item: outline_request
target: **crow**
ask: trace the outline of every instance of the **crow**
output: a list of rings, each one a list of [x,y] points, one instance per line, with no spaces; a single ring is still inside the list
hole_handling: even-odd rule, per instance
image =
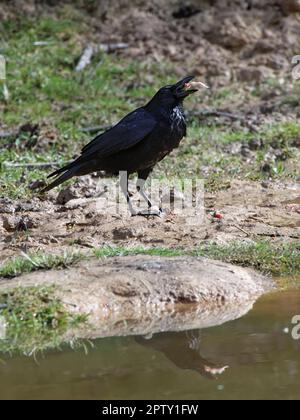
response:
[[[98,171],[103,171],[111,175],[120,175],[120,186],[126,198],[131,214],[162,215],[162,210],[153,207],[151,201],[147,196],[144,190],[144,185],[154,166],[174,149],[178,147],[181,140],[186,134],[186,121],[183,106],[183,100],[198,90],[198,86],[206,86],[200,82],[190,82],[195,76],[187,76],[175,84],[162,87],[146,105],[135,110],[127,115],[118,123],[104,133],[99,135],[83,148],[79,157],[73,162],[50,174],[48,178],[57,177],[54,181],[44,188],[41,192],[47,192],[73,177],[86,175]],[[137,213],[133,208],[128,190],[128,175],[137,172],[138,176],[137,190],[147,203],[148,207],[147,211]]]

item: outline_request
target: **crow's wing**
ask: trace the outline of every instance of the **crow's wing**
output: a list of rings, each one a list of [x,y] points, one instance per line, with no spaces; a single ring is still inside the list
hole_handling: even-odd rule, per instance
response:
[[[145,138],[149,134],[150,134],[156,125],[157,122],[153,116],[143,108],[139,108],[126,116],[120,122],[104,133],[98,136],[82,149],[82,158],[86,158],[93,154],[103,157],[109,156],[118,152],[132,147]]]

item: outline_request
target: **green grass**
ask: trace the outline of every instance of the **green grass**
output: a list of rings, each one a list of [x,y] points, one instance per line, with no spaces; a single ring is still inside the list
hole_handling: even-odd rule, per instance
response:
[[[289,244],[272,244],[268,242],[258,242],[254,244],[249,244],[233,243],[227,246],[211,245],[202,247],[197,251],[197,255],[205,256],[211,258],[224,261],[230,263],[253,268],[267,274],[271,274],[274,276],[300,276],[300,242]]]
[[[289,122],[277,123],[261,126],[259,134],[251,133],[241,129],[235,130],[227,126],[221,129],[217,124],[204,125],[193,120],[188,131],[188,137],[183,142],[180,149],[167,158],[159,164],[158,170],[170,176],[174,176],[174,173],[179,176],[194,175],[205,176],[208,184],[219,178],[225,180],[235,179],[258,180],[269,178],[277,179],[292,178],[297,178],[298,174],[297,168],[290,167],[286,164],[285,160],[292,157],[296,163],[299,158],[299,152],[292,147],[293,141],[299,137],[300,125],[298,122]],[[262,140],[263,147],[256,151],[254,156],[249,160],[244,159],[240,153],[234,154],[227,152],[226,148],[235,143],[249,144],[253,140],[258,138]],[[271,162],[271,171],[268,173],[262,173],[261,167],[271,146],[276,149],[280,149],[282,154],[281,158]],[[202,173],[204,168],[206,168],[206,172]]]
[[[61,255],[47,254],[37,253],[30,255],[14,257],[10,259],[0,267],[0,277],[9,278],[15,277],[21,274],[43,269],[46,270],[51,269],[62,268],[66,268],[70,265],[83,260],[86,256],[79,252],[65,252]]]
[[[104,258],[118,256],[141,255],[159,256],[166,257],[174,257],[183,255],[183,251],[181,250],[161,247],[153,248],[136,247],[132,248],[118,247],[105,247],[103,248],[99,248],[94,250],[94,255],[98,258]]]
[[[55,286],[16,288],[12,290],[4,291],[0,291],[0,318],[6,322],[6,333],[4,339],[0,339],[0,353],[11,353],[16,352],[28,355],[32,355],[44,350],[58,347],[64,342],[64,334],[71,328],[78,327],[87,322],[87,316],[83,315],[75,315],[68,313],[59,299],[55,297],[56,290]]]
[[[182,249],[163,248],[159,247],[155,248],[133,247],[135,248],[117,247],[107,247],[97,248],[88,253],[81,253],[77,251],[66,253],[64,255],[38,254],[31,254],[21,257],[16,257],[9,259],[0,266],[0,277],[7,278],[12,278],[22,274],[40,270],[47,270],[61,268],[66,268],[79,262],[93,258],[108,258],[118,256],[145,255],[171,257],[180,256],[202,256],[256,269],[264,273],[268,273],[275,276],[300,275],[300,242],[284,245],[273,245],[268,242],[258,242],[254,244],[245,244],[238,242],[234,242],[225,246],[216,245],[213,243],[201,246],[192,251],[186,251]]]
[[[300,123],[280,123],[262,127],[259,137],[263,140],[264,146],[255,153],[255,157],[249,161],[245,160],[241,154],[233,154],[224,152],[224,147],[237,142],[248,142],[258,136],[244,131],[234,131],[227,127],[221,131],[217,125],[205,126],[192,122],[190,127],[188,136],[182,143],[181,147],[160,163],[155,169],[154,176],[159,177],[162,173],[168,177],[176,176],[181,177],[205,177],[207,189],[218,189],[222,188],[233,179],[259,180],[268,179],[296,179],[298,175],[297,167],[298,151],[292,148],[291,144],[297,138],[300,131]],[[72,158],[75,152],[72,145],[72,153],[67,151],[68,147],[63,147],[63,141],[59,146],[53,145],[44,153],[27,150],[21,148],[5,149],[0,152],[0,195],[16,198],[20,198],[31,194],[28,188],[30,182],[40,179],[45,179],[47,172],[39,169],[13,168],[6,169],[5,162],[25,163],[45,163],[52,161],[62,165],[66,161]],[[261,168],[271,144],[275,148],[281,150],[282,157],[271,162],[271,172],[263,173]],[[289,157],[294,161],[294,165],[289,165]]]

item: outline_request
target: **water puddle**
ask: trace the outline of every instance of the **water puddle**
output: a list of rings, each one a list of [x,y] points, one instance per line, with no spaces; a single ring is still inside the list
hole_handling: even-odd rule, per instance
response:
[[[37,362],[32,358],[17,356],[0,356],[0,398],[29,399],[144,399],[281,399],[300,399],[300,340],[295,340],[292,336],[292,318],[300,313],[300,290],[270,294],[260,299],[248,314],[239,319],[227,322],[222,325],[200,330],[160,333],[145,337],[137,336],[95,339],[91,345],[87,343],[88,353],[82,347],[76,350],[67,347],[59,351],[52,351],[38,357]]]

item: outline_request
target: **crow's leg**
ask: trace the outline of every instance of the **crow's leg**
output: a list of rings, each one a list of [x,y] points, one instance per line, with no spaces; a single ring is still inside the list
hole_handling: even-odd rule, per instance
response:
[[[149,168],[138,172],[138,176],[137,187],[136,185],[137,190],[147,203],[149,209],[150,208],[152,207],[152,204],[149,198],[146,194],[144,189],[145,183],[149,175],[152,171],[152,168]]]
[[[131,214],[133,216],[137,215],[137,213],[134,209],[132,205],[131,199],[128,190],[128,174],[126,171],[122,171],[121,173],[120,171],[120,186],[123,193],[127,201],[128,207]]]
[[[136,186],[137,190],[142,197],[146,202],[148,206],[148,208],[150,208],[152,207],[152,203],[150,199],[147,195],[144,189],[145,183],[146,181],[140,178],[139,178]]]
[[[157,207],[158,206],[153,206],[151,201],[149,197],[147,195],[144,188],[145,184],[146,181],[148,177],[152,170],[152,168],[150,168],[143,171],[138,172],[137,190],[146,202],[148,206],[148,209],[144,211],[139,211],[138,215],[148,216],[152,215],[161,217],[163,212],[161,211],[163,210]]]

